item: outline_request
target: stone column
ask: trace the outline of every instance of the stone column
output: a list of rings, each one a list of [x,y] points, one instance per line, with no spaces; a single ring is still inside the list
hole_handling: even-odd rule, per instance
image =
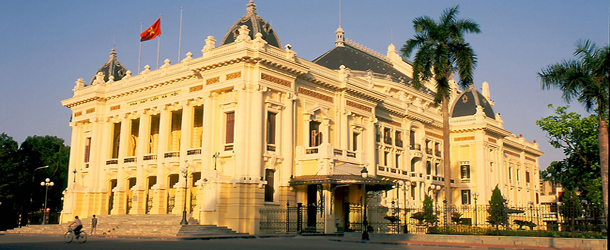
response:
[[[249,174],[248,167],[246,166],[247,148],[247,141],[246,139],[248,127],[252,124],[248,124],[248,110],[247,108],[248,104],[247,91],[242,89],[237,90],[238,100],[235,115],[234,144],[235,165],[232,173],[224,173],[228,175],[233,175],[241,180]],[[221,147],[221,152],[225,149]],[[222,137],[226,136],[223,133]]]
[[[150,139],[150,133],[151,117],[149,111],[145,110],[140,112],[139,135],[137,143],[138,145],[136,155],[137,169],[136,178],[136,184],[134,192],[132,210],[130,213],[137,214],[146,214],[146,207],[147,171],[143,168],[147,166],[143,160],[143,156],[148,152],[149,143]]]
[[[181,133],[180,150],[180,167],[186,168],[186,162],[187,152],[191,145],[192,137],[191,139],[191,134],[193,123],[193,108],[191,104],[187,101],[182,107]],[[183,174],[179,171],[179,184],[176,191],[175,202],[175,209],[173,210],[174,214],[178,213],[182,213],[184,209],[185,195],[185,187],[189,187],[187,181],[191,182],[190,181],[192,171],[190,169],[194,167],[191,161],[187,171],[189,176],[185,179]],[[190,209],[187,201],[187,203],[187,214]],[[186,191],[188,196],[188,190],[186,190]],[[186,197],[186,198],[188,202],[188,197]]]
[[[128,117],[124,117],[121,121],[120,134],[119,151],[118,155],[117,182],[117,186],[114,191],[114,202],[113,211],[111,211],[111,214],[126,214],[126,197],[127,185],[126,181],[127,177],[124,169],[126,166],[124,163],[124,159],[128,154],[129,147],[131,134],[131,121]]]
[[[280,180],[280,186],[288,187],[289,185],[290,178],[293,174],[294,152],[295,148],[294,141],[294,118],[294,100],[289,93],[285,93],[287,94],[283,94],[285,107],[282,111],[280,116],[282,120],[279,127],[281,134],[280,138],[281,142],[279,149],[280,154],[283,158],[282,167],[280,170],[281,175]]]
[[[157,157],[157,184],[153,186],[154,191],[153,198],[153,206],[150,212],[152,214],[165,214],[167,209],[167,191],[168,187],[167,180],[167,172],[164,154],[168,148],[167,144],[169,137],[169,133],[171,133],[171,112],[167,106],[162,106],[160,113],[159,140]]]
[[[202,178],[204,178],[203,174],[213,169],[214,162],[212,156],[216,152],[213,149],[214,141],[217,140],[213,137],[216,135],[213,131],[214,125],[213,121],[215,121],[214,116],[215,111],[212,106],[213,101],[211,97],[208,93],[204,100],[203,109],[203,119],[202,142],[202,167],[201,171],[202,173]]]
[[[266,123],[265,119],[263,101],[263,90],[254,90],[249,94],[251,95],[248,115],[249,118],[247,123],[249,127],[248,135],[249,137],[247,149],[248,155],[247,165],[248,175],[254,178],[258,179],[265,174],[264,173],[262,162],[263,149],[266,145],[263,141],[265,134],[264,128]],[[244,122],[239,120],[238,124]],[[237,119],[244,117],[246,116],[241,116]],[[260,85],[259,88],[263,88]]]
[[[376,118],[372,117],[367,122],[365,134],[364,145],[362,145],[366,147],[366,158],[362,158],[364,163],[365,161],[368,166],[368,171],[370,175],[376,176],[377,170],[376,162],[375,161],[375,157],[377,153],[376,141],[375,136],[376,136],[375,131],[375,126]]]
[[[332,199],[334,198],[331,188],[330,184],[324,184],[323,186],[324,208],[324,213],[325,225],[324,232],[325,234],[336,233],[335,215],[332,213],[333,209],[332,207],[333,205]]]

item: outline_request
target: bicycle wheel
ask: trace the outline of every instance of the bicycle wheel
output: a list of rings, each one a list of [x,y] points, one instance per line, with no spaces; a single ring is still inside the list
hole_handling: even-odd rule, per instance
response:
[[[82,231],[79,236],[78,238],[78,242],[81,243],[85,243],[87,240],[87,236],[86,232]]]
[[[66,243],[69,243],[73,241],[73,234],[70,232],[66,232],[64,236],[64,239]]]

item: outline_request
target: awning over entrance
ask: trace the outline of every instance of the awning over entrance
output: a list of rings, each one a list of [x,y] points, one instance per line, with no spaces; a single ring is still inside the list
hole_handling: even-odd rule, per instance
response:
[[[318,185],[322,184],[341,185],[366,185],[366,190],[373,191],[391,190],[394,184],[392,181],[384,179],[377,177],[370,177],[364,178],[360,176],[356,175],[304,175],[302,176],[297,176],[291,179],[290,184],[291,186],[308,185]]]

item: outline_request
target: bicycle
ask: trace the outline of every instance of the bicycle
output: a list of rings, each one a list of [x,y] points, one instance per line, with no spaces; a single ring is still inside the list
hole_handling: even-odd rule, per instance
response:
[[[82,229],[78,235],[75,235],[74,228],[70,227],[68,227],[68,231],[64,234],[64,239],[66,243],[71,243],[75,237],[77,241],[82,244],[83,242],[84,244],[87,240],[87,233],[84,231]]]

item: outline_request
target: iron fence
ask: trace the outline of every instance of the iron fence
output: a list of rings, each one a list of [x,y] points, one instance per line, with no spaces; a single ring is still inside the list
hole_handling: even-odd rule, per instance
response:
[[[264,207],[259,210],[260,218],[259,230],[263,233],[301,233],[320,234],[324,232],[324,207],[312,206],[308,207],[304,206],[299,202],[296,206],[290,207],[289,203],[286,207]]]
[[[562,231],[567,232],[604,232],[607,226],[602,206],[592,206],[572,207],[557,205],[505,206],[494,210],[488,205],[477,205],[445,206],[397,208],[378,205],[368,205],[366,211],[369,232],[390,234],[407,233],[423,234],[428,233],[443,233],[451,229],[452,233],[489,234],[493,231],[502,230]],[[322,233],[325,226],[323,218],[323,209],[316,208],[316,215],[315,226],[311,226],[311,221],[307,217],[307,207],[299,205],[295,207],[284,207],[264,208],[260,209],[260,228],[263,233],[280,233],[305,232]],[[349,204],[344,231],[362,232],[365,214],[362,206],[358,204]]]

